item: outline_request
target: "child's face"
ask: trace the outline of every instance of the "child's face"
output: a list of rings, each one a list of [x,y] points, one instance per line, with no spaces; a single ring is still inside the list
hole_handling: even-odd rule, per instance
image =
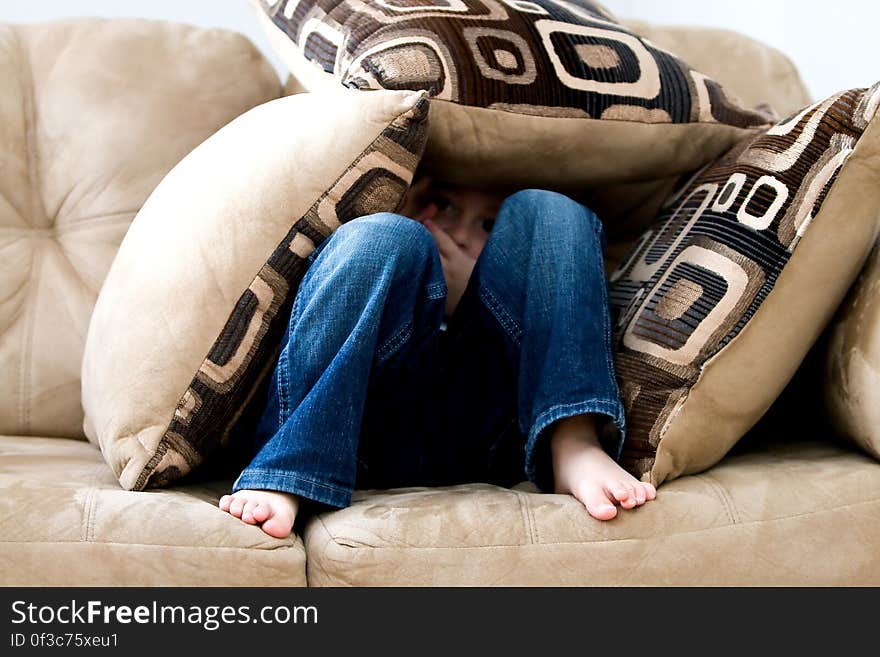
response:
[[[420,222],[426,219],[430,219],[453,239],[458,246],[474,259],[477,258],[488,240],[491,229],[505,195],[501,193],[450,184],[426,177],[418,180],[407,193],[401,213]]]

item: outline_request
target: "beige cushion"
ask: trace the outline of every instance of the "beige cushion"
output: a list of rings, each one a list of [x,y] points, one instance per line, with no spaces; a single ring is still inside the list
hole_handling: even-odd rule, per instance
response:
[[[774,118],[767,113],[745,109],[729,98],[720,85],[664,51],[645,43],[613,20],[597,2],[559,2],[547,6],[494,0],[464,5],[398,9],[394,3],[299,0],[250,0],[274,48],[303,87],[313,90],[343,85],[361,89],[425,89],[432,95],[430,133],[424,160],[425,170],[447,181],[475,185],[536,186],[576,192],[585,186],[665,177],[692,170],[720,155],[738,140]]]
[[[156,184],[186,152],[237,115],[279,93],[278,76],[248,40],[236,33],[154,21],[82,19],[24,25],[0,25],[0,259],[0,433],[83,438],[80,380],[80,366],[89,318],[103,278],[132,219]]]
[[[274,539],[255,526],[246,524],[217,508],[219,497],[228,491],[232,481],[219,481],[152,492],[123,491],[97,449],[84,441],[53,438],[0,436],[0,586],[305,586],[305,553],[300,538]]]
[[[880,246],[875,246],[873,254],[844,302],[830,330],[826,358],[826,376],[824,382],[825,400],[830,419],[840,436],[859,446],[874,457],[880,459]],[[877,166],[874,185],[880,180],[880,165]]]
[[[789,57],[777,49],[747,36],[730,30],[704,27],[657,25],[637,20],[624,20],[626,26],[661,47],[677,55],[696,69],[721,83],[747,107],[755,107],[766,103],[781,116],[788,116],[814,101]]]
[[[352,507],[313,517],[305,527],[309,586],[364,585],[488,586],[509,585],[687,586],[692,585],[879,585],[880,565],[876,547],[880,538],[880,464],[852,451],[817,442],[768,446],[755,452],[730,457],[707,473],[681,478],[661,488],[656,500],[607,522],[593,520],[572,496],[536,493],[526,483],[512,490],[481,484],[435,489],[420,488],[357,492]]]
[[[628,433],[622,460],[627,469],[656,485],[682,474],[698,472],[716,463],[767,409],[786,384],[835,311],[864,262],[880,228],[880,119],[876,115],[880,84],[872,88],[842,92],[809,107],[756,139],[745,141],[678,189],[652,229],[646,233],[613,275],[610,295],[615,325],[615,364],[627,413]]]
[[[299,94],[266,103],[237,118],[186,156],[158,186],[130,226],[100,292],[89,327],[82,367],[83,402],[86,435],[101,447],[110,466],[126,490],[164,485],[193,469],[228,440],[243,410],[274,363],[296,290],[314,248],[344,221],[369,213],[394,210],[403,198],[424,147],[428,102],[424,92],[398,91],[361,92],[339,89],[331,92]]]

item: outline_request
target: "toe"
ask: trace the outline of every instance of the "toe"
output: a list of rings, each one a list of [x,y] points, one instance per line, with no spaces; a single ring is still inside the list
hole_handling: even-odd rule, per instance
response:
[[[293,517],[285,513],[273,512],[261,525],[262,530],[271,536],[278,538],[285,538],[291,534],[293,523]]]
[[[597,520],[610,520],[617,515],[617,508],[613,505],[604,492],[598,489],[594,489],[583,501],[584,506],[587,508],[587,512]]]
[[[646,500],[646,492],[644,488],[640,483],[636,483],[634,487],[635,491],[635,496],[637,505],[641,505],[645,504]]]
[[[242,512],[246,501],[243,497],[233,496],[233,499],[230,504],[229,509],[229,513],[236,517],[241,518]]]
[[[643,483],[646,492],[646,496],[647,500],[652,500],[656,498],[656,488],[652,484],[648,483]]]
[[[616,501],[621,502],[627,499],[630,495],[629,490],[626,485],[622,482],[615,482],[609,487],[609,491],[613,497]]]
[[[620,500],[620,503],[623,508],[630,509],[634,507],[637,503],[635,488],[630,482],[621,482],[627,492],[626,496]]]
[[[230,503],[233,498],[229,495],[223,495],[220,499],[218,503],[220,509],[224,511],[228,511]]]
[[[241,520],[249,524],[257,524],[253,514],[254,509],[258,504],[258,502],[254,500],[248,500],[245,504],[242,511]]]
[[[617,509],[605,492],[598,488],[591,488],[576,495],[591,516],[599,520],[609,520],[613,518],[617,515]]]
[[[265,521],[269,518],[270,514],[270,509],[266,504],[262,503],[257,503],[252,512],[253,517],[256,522],[261,523]]]

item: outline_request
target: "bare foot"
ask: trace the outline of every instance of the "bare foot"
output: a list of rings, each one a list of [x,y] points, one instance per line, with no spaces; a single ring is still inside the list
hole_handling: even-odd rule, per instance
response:
[[[264,532],[276,538],[285,538],[291,534],[299,503],[297,496],[288,493],[266,490],[240,490],[230,495],[224,495],[219,499],[219,508],[249,524],[259,525]]]
[[[601,447],[598,439],[593,415],[579,415],[560,420],[553,425],[550,442],[556,493],[571,494],[583,504],[590,515],[599,520],[609,520],[617,516],[617,504],[626,509],[632,509],[656,498],[656,489],[652,484],[639,481],[620,467]]]

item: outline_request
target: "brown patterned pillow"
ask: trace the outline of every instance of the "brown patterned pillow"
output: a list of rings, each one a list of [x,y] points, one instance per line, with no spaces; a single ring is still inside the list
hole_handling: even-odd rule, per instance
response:
[[[131,223],[101,290],[88,329],[82,373],[86,437],[97,443],[126,490],[164,485],[197,467],[226,440],[263,377],[274,364],[292,302],[312,250],[343,222],[369,213],[397,210],[422,154],[427,132],[428,101],[425,92],[387,91],[368,93],[339,89],[332,92],[303,94],[271,101],[240,116],[191,152],[166,176]]]
[[[880,168],[880,121],[875,116],[880,96],[880,86],[843,92],[808,107],[755,138],[746,140],[697,174],[674,195],[653,228],[645,233],[612,277],[611,299],[616,319],[616,362],[627,414],[629,436],[622,455],[627,469],[656,484],[683,474],[701,471],[716,463],[773,402],[829,320],[868,255],[880,224],[880,191],[875,174]]]
[[[251,0],[277,52],[307,90],[343,85],[359,89],[424,89],[432,96],[430,135],[424,159],[425,169],[447,180],[467,184],[503,184],[579,191],[585,185],[655,179],[691,171],[719,156],[734,144],[776,118],[766,111],[745,110],[716,82],[691,69],[687,64],[624,27],[596,2],[578,0]]]

